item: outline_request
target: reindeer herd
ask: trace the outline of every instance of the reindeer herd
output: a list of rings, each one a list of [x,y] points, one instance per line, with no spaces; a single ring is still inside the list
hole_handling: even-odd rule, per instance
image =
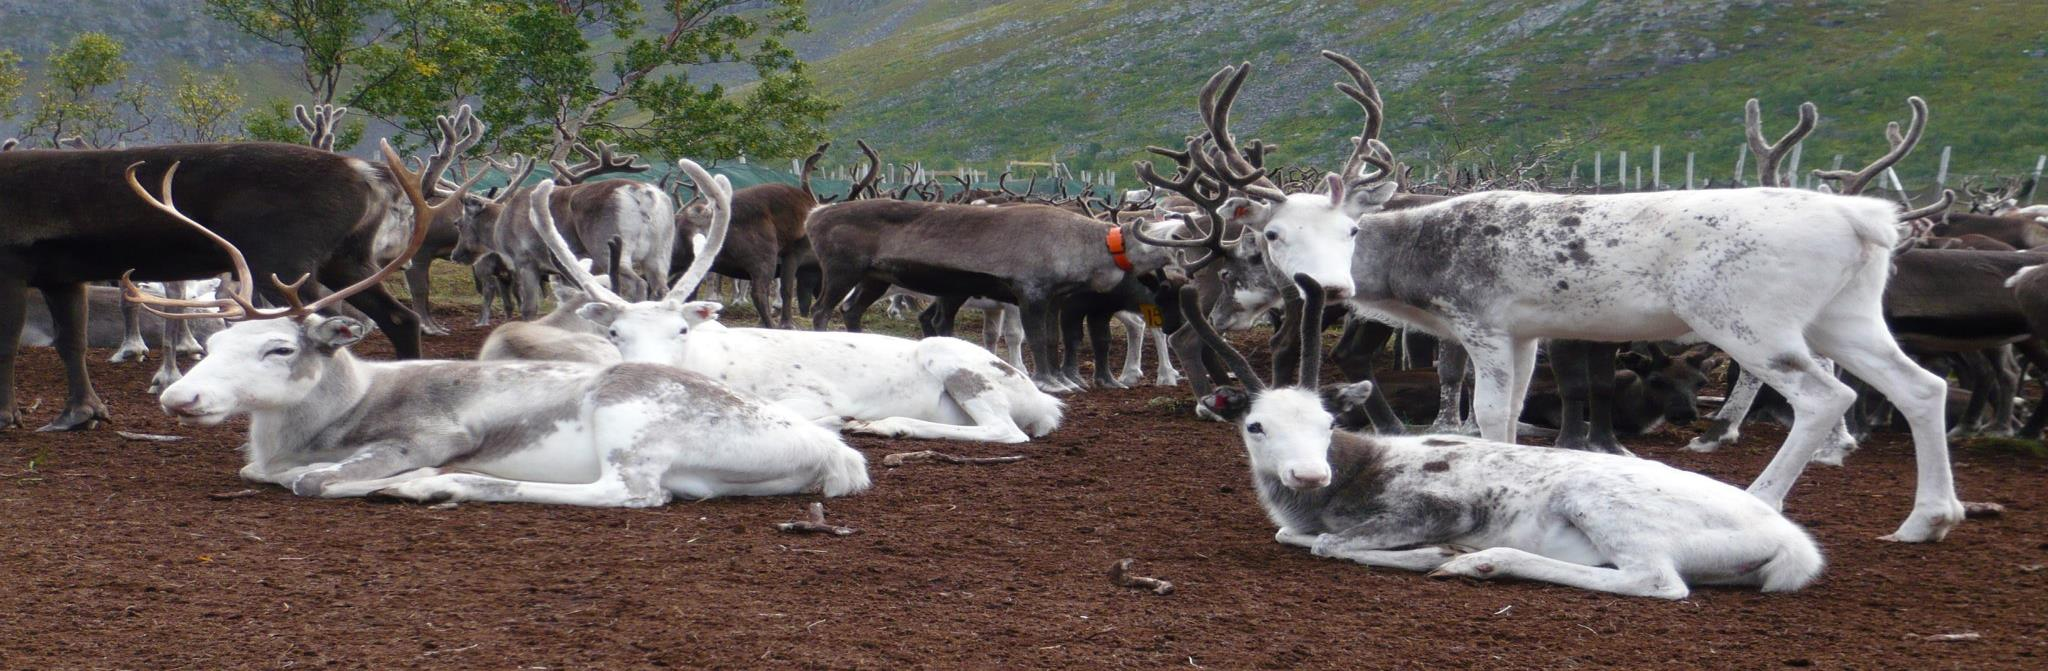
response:
[[[1919,143],[1930,113],[1916,97],[1881,157],[1860,171],[1818,171],[1835,188],[1789,189],[1779,164],[1820,121],[1809,102],[1790,133],[1768,142],[1756,100],[1745,111],[1762,188],[1609,194],[1515,190],[1420,194],[1381,135],[1385,106],[1367,70],[1340,54],[1322,52],[1346,77],[1335,87],[1363,110],[1363,127],[1337,172],[1278,168],[1272,145],[1233,136],[1231,112],[1253,68],[1225,66],[1198,91],[1201,124],[1181,148],[1150,148],[1176,165],[1171,176],[1138,162],[1143,192],[1051,195],[923,181],[881,189],[879,153],[861,141],[868,168],[843,200],[814,192],[809,177],[829,145],[806,159],[798,184],[740,188],[684,159],[673,183],[597,177],[651,167],[601,142],[533,184],[537,158],[466,162],[487,130],[466,105],[443,119],[431,155],[408,162],[385,143],[375,163],[331,152],[340,108],[300,110],[311,144],[195,144],[107,150],[5,148],[0,165],[0,421],[22,423],[11,385],[17,345],[53,346],[64,363],[70,394],[47,430],[89,429],[109,418],[86,373],[86,347],[118,347],[116,361],[164,348],[155,391],[165,412],[196,426],[249,417],[243,477],[307,496],[639,506],[722,496],[856,493],[870,487],[866,461],[840,434],[1023,444],[1059,429],[1066,393],[1138,383],[1146,342],[1157,351],[1159,385],[1177,385],[1185,367],[1199,416],[1236,425],[1277,541],[1360,563],[1483,578],[1514,577],[1624,594],[1680,598],[1694,585],[1727,584],[1795,591],[1822,571],[1816,543],[1778,510],[1809,461],[1839,464],[1860,436],[1898,415],[1911,432],[1918,470],[1913,508],[1888,540],[1938,542],[1963,519],[1948,456],[1948,430],[2040,436],[2048,398],[2019,426],[2025,365],[2048,371],[2048,252],[2048,228],[2015,200],[1949,213],[1954,194],[1918,209],[1861,194]],[[1708,361],[1728,360],[1731,393],[1693,450],[1729,445],[1752,410],[1790,422],[1786,443],[1747,491],[1633,456],[1619,442],[1661,425],[1693,422]],[[506,316],[472,361],[420,360],[420,336],[449,332],[432,321],[428,267],[437,258],[472,266],[488,324],[494,305]],[[918,340],[861,332],[868,308],[929,298]],[[721,324],[721,303],[697,299],[712,273],[744,280],[759,327]],[[1274,317],[1270,387],[1222,334]],[[1386,345],[1402,332],[1402,350],[1434,338],[1434,372],[1374,370]],[[400,361],[365,361],[349,351],[375,328],[390,340]],[[984,310],[984,344],[951,338],[963,307]],[[1110,321],[1128,335],[1124,373],[1108,374]],[[1331,357],[1345,382],[1323,386],[1324,331],[1342,327]],[[1556,448],[1514,445],[1530,426],[1553,427]],[[1948,371],[1972,392],[1962,415],[1951,419]],[[1077,354],[1084,332],[1093,340],[1094,377],[1084,381]],[[402,270],[411,289],[410,309],[383,287]],[[472,191],[490,171],[510,178],[505,188]],[[1409,420],[1434,412],[1425,434],[1411,436]]]

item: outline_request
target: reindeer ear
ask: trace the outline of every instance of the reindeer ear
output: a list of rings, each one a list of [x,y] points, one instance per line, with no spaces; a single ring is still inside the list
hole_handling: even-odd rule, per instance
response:
[[[692,326],[717,319],[722,308],[722,304],[712,301],[697,301],[683,304],[682,309],[686,322]]]
[[[1384,181],[1367,186],[1353,186],[1345,190],[1342,208],[1345,215],[1355,217],[1370,212],[1379,211],[1394,196],[1399,185],[1392,181]]]
[[[578,316],[600,326],[610,326],[618,316],[618,309],[614,306],[600,301],[588,303],[579,307],[576,311]]]
[[[1218,416],[1228,421],[1236,421],[1248,411],[1250,403],[1249,395],[1242,389],[1235,387],[1224,387],[1218,389],[1210,395],[1201,401],[1205,407]]]
[[[1262,228],[1269,209],[1268,205],[1243,197],[1234,197],[1227,200],[1218,210],[1219,215],[1223,218],[1226,223],[1235,223],[1252,228]]]
[[[1714,353],[1713,347],[1705,346],[1700,346],[1692,349],[1682,355],[1683,361],[1689,366],[1695,369],[1699,369]]]
[[[329,354],[362,340],[369,332],[369,328],[360,322],[346,317],[335,317],[321,320],[308,326],[305,330],[305,337],[322,353]]]
[[[1617,357],[1617,362],[1624,368],[1631,371],[1642,373],[1652,368],[1654,364],[1652,358],[1632,350],[1621,352]]]

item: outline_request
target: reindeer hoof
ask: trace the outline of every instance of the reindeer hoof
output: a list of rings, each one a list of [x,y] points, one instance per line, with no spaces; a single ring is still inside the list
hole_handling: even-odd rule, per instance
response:
[[[110,363],[141,362],[147,359],[146,351],[141,350],[123,349],[114,353],[109,359]]]

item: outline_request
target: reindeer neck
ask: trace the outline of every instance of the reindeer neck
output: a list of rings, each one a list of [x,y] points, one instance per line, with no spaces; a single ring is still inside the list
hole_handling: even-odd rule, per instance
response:
[[[1327,527],[1328,512],[1333,508],[1370,506],[1382,493],[1385,483],[1386,446],[1363,436],[1343,431],[1333,431],[1328,457],[1332,471],[1332,482],[1326,487],[1305,491],[1289,488],[1274,474],[1253,463],[1254,482],[1262,505],[1276,525],[1298,532],[1311,534],[1338,531]]]
[[[288,407],[251,413],[250,446],[252,462],[266,463],[276,456],[320,447],[317,438],[336,423],[354,413],[374,383],[378,365],[359,362],[347,350],[340,350],[324,362],[319,383],[301,402]]]

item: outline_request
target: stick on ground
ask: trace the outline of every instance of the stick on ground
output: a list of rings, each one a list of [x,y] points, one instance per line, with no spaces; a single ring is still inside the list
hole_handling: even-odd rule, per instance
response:
[[[793,533],[823,533],[840,536],[850,535],[859,531],[853,528],[828,524],[825,519],[824,509],[821,502],[813,502],[809,509],[809,519],[782,523],[775,525],[778,531]]]
[[[1025,459],[1025,455],[1017,455],[994,457],[965,457],[929,450],[922,451],[888,454],[883,459],[883,465],[887,467],[896,467],[906,464],[933,461],[951,464],[991,464],[1012,463]]]
[[[230,500],[255,496],[259,494],[258,490],[250,489],[245,489],[238,491],[208,494],[206,497],[212,500]]]
[[[1172,593],[1174,588],[1171,582],[1159,579],[1131,574],[1130,570],[1135,563],[1135,559],[1127,558],[1120,560],[1113,565],[1109,573],[1112,582],[1119,586],[1147,590],[1159,595],[1167,595]]]
[[[186,439],[180,436],[131,432],[125,431],[115,431],[117,435],[125,439],[141,441],[162,442],[177,442]]]

